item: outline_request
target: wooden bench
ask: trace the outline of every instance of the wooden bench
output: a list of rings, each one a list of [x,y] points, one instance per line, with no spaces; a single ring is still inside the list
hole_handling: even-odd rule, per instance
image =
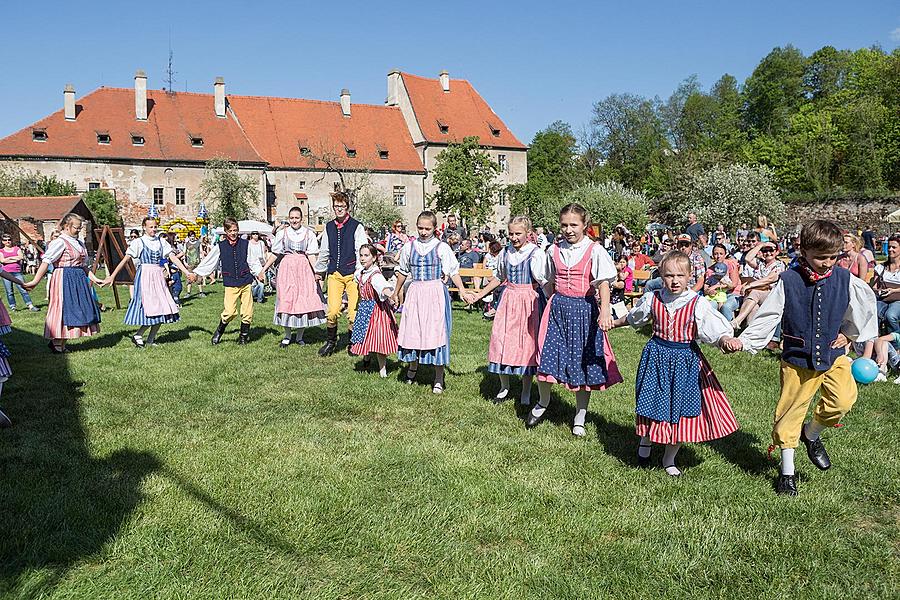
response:
[[[633,273],[633,278],[635,283],[633,291],[624,293],[626,298],[634,299],[643,295],[642,284],[640,291],[638,288],[637,280],[641,280],[646,281],[652,278],[651,272],[647,270],[635,270]]]
[[[479,264],[472,268],[459,268],[459,276],[462,278],[471,278],[471,284],[465,289],[472,290],[480,290],[482,278],[490,278],[494,276],[494,272],[490,269],[484,268],[480,262]],[[455,287],[450,287],[449,292],[459,292],[459,289]]]

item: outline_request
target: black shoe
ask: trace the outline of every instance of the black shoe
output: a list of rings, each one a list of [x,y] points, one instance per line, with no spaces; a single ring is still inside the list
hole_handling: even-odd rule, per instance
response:
[[[337,343],[337,326],[332,327],[328,327],[326,333],[326,343],[319,349],[318,353],[320,357],[324,357],[329,356],[334,353]]]
[[[546,413],[547,409],[545,409],[541,416],[537,417],[534,415],[532,411],[529,411],[528,415],[526,418],[525,425],[527,429],[531,429],[535,427],[542,422]]]
[[[280,349],[284,350],[288,348],[291,344],[292,343],[292,339],[288,338],[289,339],[282,339],[279,345]]]
[[[238,345],[245,345],[249,343],[250,323],[241,323],[239,336],[238,341]]]
[[[142,338],[136,334],[130,337],[131,340],[135,347],[140,348],[138,349],[143,349],[145,346],[144,342]]]
[[[644,468],[649,468],[651,463],[651,456],[643,457],[638,453],[637,458],[637,463],[639,467]],[[639,449],[642,448],[652,448],[652,446],[645,446],[639,445]]]
[[[52,353],[57,354],[63,354],[65,351],[61,349],[54,344],[52,340],[48,342],[48,346]]]
[[[8,428],[12,426],[12,422],[4,412],[0,409],[0,428]]]
[[[805,425],[801,430],[800,440],[805,444],[808,456],[813,465],[819,469],[824,471],[830,468],[831,463],[823,442],[820,437],[815,440],[809,440],[805,434]]]
[[[212,337],[211,342],[214,345],[218,344],[221,340],[222,336],[224,333],[228,323],[220,322]]]
[[[778,495],[798,496],[797,479],[796,475],[779,475],[776,484],[775,490]]]

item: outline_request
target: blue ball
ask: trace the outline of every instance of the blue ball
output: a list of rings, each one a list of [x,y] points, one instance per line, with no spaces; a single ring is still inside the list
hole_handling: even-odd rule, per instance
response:
[[[876,378],[879,372],[877,364],[872,359],[860,357],[854,360],[852,363],[851,371],[854,378],[859,384],[868,384],[873,382]]]

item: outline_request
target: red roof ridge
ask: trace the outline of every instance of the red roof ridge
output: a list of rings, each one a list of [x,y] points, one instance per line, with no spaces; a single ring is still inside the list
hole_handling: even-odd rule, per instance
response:
[[[435,77],[433,78],[400,71],[401,76],[407,76],[419,79],[428,81],[439,82],[439,78]],[[471,86],[472,85],[467,79],[459,78],[451,78],[451,82],[463,82]]]
[[[232,94],[226,94],[230,98],[237,98],[259,100],[293,102],[323,104],[335,106],[340,106],[340,102],[327,100],[299,98],[271,96]],[[380,109],[399,110],[399,107],[376,104],[360,103],[354,102],[351,107],[362,107]]]

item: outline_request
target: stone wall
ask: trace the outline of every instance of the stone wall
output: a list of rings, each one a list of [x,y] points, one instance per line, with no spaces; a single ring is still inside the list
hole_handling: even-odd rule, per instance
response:
[[[900,197],[893,198],[854,200],[831,200],[800,202],[791,202],[786,204],[786,225],[790,228],[797,224],[810,219],[819,218],[833,221],[841,227],[848,230],[864,229],[868,226],[873,226],[878,233],[885,233],[900,229],[900,224],[889,225],[886,220],[886,216],[900,208]]]

